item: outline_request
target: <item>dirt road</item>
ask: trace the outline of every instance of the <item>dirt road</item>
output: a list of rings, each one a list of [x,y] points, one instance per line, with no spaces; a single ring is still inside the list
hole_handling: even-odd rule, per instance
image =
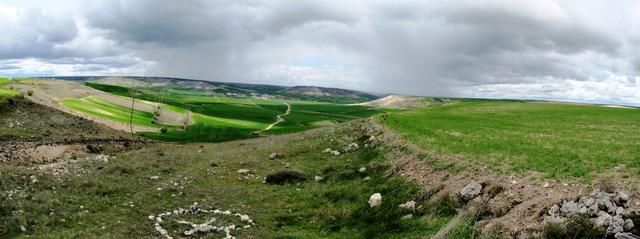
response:
[[[267,131],[271,129],[276,125],[280,123],[285,121],[282,117],[290,114],[291,108],[291,107],[288,103],[284,102],[280,102],[282,103],[286,105],[287,105],[287,109],[285,113],[277,115],[276,117],[276,121],[265,128],[259,131],[254,132],[258,134],[259,134],[265,131]]]

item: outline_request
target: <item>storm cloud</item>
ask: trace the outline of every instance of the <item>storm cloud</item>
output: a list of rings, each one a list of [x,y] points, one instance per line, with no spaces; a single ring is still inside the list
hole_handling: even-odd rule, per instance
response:
[[[548,99],[610,103],[640,104],[640,6],[632,1],[517,1],[509,0],[473,1],[422,1],[412,0],[390,1],[260,1],[256,0],[175,2],[167,0],[99,1],[3,1],[0,5],[0,26],[6,37],[0,39],[0,75],[128,75],[169,76],[222,81],[341,87],[376,92],[439,96]]]

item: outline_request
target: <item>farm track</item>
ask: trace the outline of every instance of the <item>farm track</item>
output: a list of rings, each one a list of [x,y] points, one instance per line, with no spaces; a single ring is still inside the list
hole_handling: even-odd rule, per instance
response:
[[[265,131],[267,131],[274,127],[276,125],[280,123],[286,121],[281,117],[289,115],[291,111],[291,105],[285,102],[280,102],[288,106],[286,112],[278,115],[275,117],[277,118],[275,122],[269,125],[265,128],[263,130],[257,131],[254,133],[260,134]]]

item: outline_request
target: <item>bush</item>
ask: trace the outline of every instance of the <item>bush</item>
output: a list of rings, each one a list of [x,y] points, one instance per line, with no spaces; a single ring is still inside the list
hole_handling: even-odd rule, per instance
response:
[[[32,96],[34,92],[32,91],[34,90],[28,90],[27,93],[28,96]]]
[[[568,219],[565,223],[559,224],[546,224],[543,229],[544,238],[551,239],[597,239],[604,238],[606,234],[604,229],[599,227],[595,227],[592,221],[588,217],[583,215],[575,216]]]
[[[306,175],[302,172],[294,170],[284,170],[269,174],[266,177],[265,182],[269,184],[281,184],[288,183],[305,181],[307,179]]]
[[[168,131],[169,130],[165,127],[164,127],[160,129],[160,132],[163,133],[167,133]]]

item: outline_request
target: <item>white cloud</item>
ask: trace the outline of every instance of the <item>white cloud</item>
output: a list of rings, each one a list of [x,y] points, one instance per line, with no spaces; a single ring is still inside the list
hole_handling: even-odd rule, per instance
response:
[[[412,0],[386,1],[311,1],[196,0],[187,3],[167,0],[27,1],[7,0],[0,3],[0,27],[5,33],[0,41],[0,75],[80,75],[121,74],[159,75],[222,81],[342,87],[363,90],[421,95],[541,98],[640,104],[636,95],[640,65],[640,5],[632,0],[609,1],[557,0],[426,1]],[[335,64],[297,64],[308,59],[321,59]]]

